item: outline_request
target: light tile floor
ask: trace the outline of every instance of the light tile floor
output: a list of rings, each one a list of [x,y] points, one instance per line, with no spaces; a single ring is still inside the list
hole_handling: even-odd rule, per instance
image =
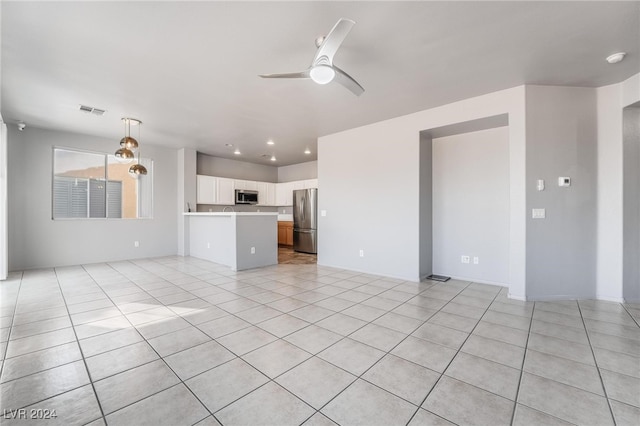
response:
[[[314,265],[283,265],[236,273],[225,267],[193,258],[170,257],[12,273],[0,286],[1,424],[20,424],[33,417],[57,416],[41,424],[258,425],[447,425],[568,425],[639,425],[640,419],[640,305],[597,301],[521,302],[507,299],[505,288],[458,281],[412,283]]]

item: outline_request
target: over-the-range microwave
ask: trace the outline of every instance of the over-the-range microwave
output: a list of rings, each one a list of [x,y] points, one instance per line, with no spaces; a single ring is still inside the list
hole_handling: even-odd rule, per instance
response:
[[[246,190],[235,190],[235,204],[249,204],[251,205],[258,204],[258,191]]]

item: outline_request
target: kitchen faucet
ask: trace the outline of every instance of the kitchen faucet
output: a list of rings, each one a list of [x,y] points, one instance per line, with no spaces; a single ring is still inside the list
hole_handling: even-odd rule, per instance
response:
[[[222,212],[226,212],[226,209],[229,208],[231,209],[231,212],[235,212],[234,208],[231,206],[226,206],[224,207]]]

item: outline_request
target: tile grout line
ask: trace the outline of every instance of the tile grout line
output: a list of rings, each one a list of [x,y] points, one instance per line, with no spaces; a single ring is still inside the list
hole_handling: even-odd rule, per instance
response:
[[[510,425],[514,423],[515,417],[522,380],[524,373],[524,367],[525,365],[531,332],[532,325],[536,308],[536,304],[534,301],[531,313],[531,317],[529,323],[529,329],[527,332],[527,336],[524,349],[523,359],[521,364],[519,378],[515,396],[514,401],[514,408],[512,413]]]
[[[491,301],[492,302],[488,305],[483,314],[476,322],[474,326],[470,331],[465,339],[460,345],[456,351],[455,355],[449,361],[436,381],[422,401],[418,406],[418,411],[417,409],[407,423],[408,426],[411,421],[419,411],[422,407],[426,401],[443,377],[451,364],[461,351],[462,348],[468,339],[472,336],[473,332],[476,328],[490,307],[495,301],[499,295],[501,291],[498,291]],[[439,312],[455,298],[459,295],[470,286],[474,282],[469,282],[467,286],[463,289],[458,292],[453,298],[438,311]],[[472,386],[474,385],[468,384]],[[436,413],[432,413],[436,415]],[[445,420],[449,421],[448,419]]]
[[[360,379],[362,375],[366,373],[369,369],[365,370],[360,376],[356,376],[352,373],[346,370],[345,370],[341,367],[336,365],[329,361],[325,360],[322,358],[318,357],[318,354],[339,343],[341,341],[345,339],[350,335],[354,333],[364,327],[371,324],[380,317],[384,315],[384,314],[379,316],[368,322],[365,322],[365,324],[353,331],[347,335],[342,335],[341,334],[342,338],[333,343],[320,351],[316,354],[311,353],[300,347],[292,343],[285,340],[285,342],[286,342],[307,353],[311,354],[311,357],[310,357],[295,365],[289,368],[272,379],[247,361],[243,358],[241,357],[250,353],[258,350],[269,344],[276,342],[274,341],[262,346],[255,349],[241,356],[237,357],[240,358],[249,365],[253,368],[255,369],[269,379],[269,381],[244,395],[243,395],[216,411],[217,412],[218,412],[229,406],[248,395],[267,385],[268,383],[272,382],[283,389],[297,399],[301,401],[306,405],[310,407],[314,410],[314,413],[303,421],[302,423],[303,423],[312,417],[317,414],[320,414],[324,416],[325,415],[319,411],[323,408],[350,386],[359,379]],[[355,377],[355,379],[351,382],[341,391],[328,401],[321,407],[318,409],[316,409],[298,396],[288,389],[280,385],[275,379],[282,376],[300,365],[308,361],[313,358],[317,358],[345,372],[350,375]],[[325,318],[319,320],[315,323],[310,323],[306,326],[298,330],[292,332],[287,335],[287,336],[295,333],[311,326],[315,326],[320,327],[315,324],[319,321],[321,321]],[[379,350],[379,349],[362,342],[356,341],[357,342],[365,345],[377,350]],[[388,391],[383,389],[386,392],[390,393],[396,397],[397,397],[406,401],[405,399],[394,394]],[[379,295],[372,295],[372,296],[362,301],[367,300],[377,296]],[[334,312],[333,314],[329,315],[329,317],[335,314],[335,313],[339,313],[342,311],[337,311],[339,312]],[[402,284],[403,283],[400,283],[395,286],[391,288],[392,289]],[[327,331],[329,331],[336,334],[340,335],[340,334],[334,332],[330,330]],[[353,305],[352,306],[354,306],[362,302],[358,302]],[[349,309],[351,306],[349,307],[342,309],[344,310]],[[376,362],[369,368],[374,367],[372,366],[378,363]],[[278,338],[278,340],[284,340],[283,338]],[[361,285],[366,285],[369,283],[364,283]],[[377,387],[379,388],[377,385],[373,384],[372,385]],[[345,291],[349,291],[354,289],[349,289]],[[414,295],[410,300],[416,296],[418,295]],[[327,299],[326,298],[324,299],[320,299],[319,301],[323,300]],[[429,289],[428,288],[424,290],[423,291],[423,292]],[[258,325],[252,324],[252,326],[256,326]],[[359,318],[352,317],[352,318],[359,319]],[[380,294],[384,293],[384,290],[383,292],[379,293]],[[312,303],[308,305],[313,305],[313,303]],[[407,302],[403,302],[401,304],[405,303]],[[385,356],[383,355],[384,356],[379,359],[381,359]],[[389,289],[385,290],[386,291],[391,289]],[[371,383],[369,382],[367,381],[367,383]],[[431,315],[435,315],[435,312],[434,314]],[[327,284],[330,285],[332,284]],[[329,296],[332,297],[334,296]],[[347,314],[342,314],[345,315]],[[267,321],[269,320],[264,320]],[[396,330],[391,330],[394,331]]]
[[[611,417],[615,425],[617,424],[611,403],[611,400],[609,399],[607,391],[597,359],[590,339],[589,332],[584,319],[579,301],[576,301],[580,315],[581,320],[583,324],[591,353],[594,360],[595,366],[598,373],[604,394],[604,397],[607,403]]]
[[[136,331],[147,345],[155,352],[158,357],[158,359],[132,368],[124,371],[129,371],[140,366],[149,364],[156,361],[161,360],[166,367],[172,372],[179,382],[167,388],[160,390],[121,407],[108,414],[113,414],[139,402],[149,398],[165,391],[181,384],[187,389],[209,414],[211,416],[215,418],[215,416],[193,391],[186,384],[166,361],[140,332],[124,313],[123,315],[126,319]],[[123,275],[126,278],[135,285],[139,287],[136,283],[130,280],[130,279]],[[99,401],[98,395],[96,391],[96,399]],[[106,424],[106,416],[103,414],[104,420]],[[121,373],[120,372],[112,375],[111,377]],[[208,417],[198,420],[198,422],[207,418]],[[89,375],[91,381],[93,386],[93,381]],[[114,268],[118,273],[121,273]]]
[[[5,365],[7,358],[7,354],[9,349],[9,345],[11,341],[11,334],[13,330],[13,324],[15,320],[20,292],[21,290],[24,278],[24,273],[22,270],[20,277],[20,281],[18,285],[18,288],[16,292],[15,303],[11,320],[9,327],[9,332],[7,336],[6,349],[5,347],[4,352],[2,355],[2,362],[0,366],[0,380],[4,372]]]
[[[104,411],[101,403],[99,399],[92,379],[89,370],[82,348],[79,342],[79,339],[72,321],[68,310],[68,306],[66,300],[59,278],[57,269],[53,267],[53,272],[55,275],[57,284],[64,302],[72,327],[71,327],[75,337],[75,341],[79,349],[84,367],[96,401],[104,422],[106,423],[106,419]],[[84,267],[81,268],[85,271]]]
[[[640,327],[640,324],[636,318],[631,314],[627,308],[624,303],[620,303],[620,304],[625,311],[631,318],[638,327]]]

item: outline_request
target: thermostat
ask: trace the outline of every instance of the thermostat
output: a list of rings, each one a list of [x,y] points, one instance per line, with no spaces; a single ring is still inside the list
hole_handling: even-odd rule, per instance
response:
[[[571,184],[571,178],[569,177],[559,177],[558,180],[558,185],[561,187],[569,187]]]

